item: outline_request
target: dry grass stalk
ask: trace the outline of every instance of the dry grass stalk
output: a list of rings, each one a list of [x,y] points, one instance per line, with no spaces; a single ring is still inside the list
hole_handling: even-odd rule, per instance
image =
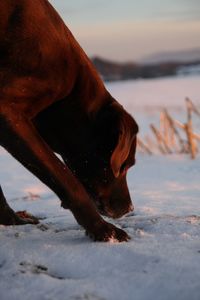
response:
[[[177,127],[179,127],[179,128],[184,130],[185,131],[186,131],[185,124],[184,124],[179,121],[175,119],[173,120]],[[192,132],[192,137],[198,141],[200,142],[200,135],[194,132]]]
[[[150,127],[155,136],[157,140],[159,149],[161,152],[162,153],[164,154],[169,153],[169,154],[172,153],[171,149],[169,147],[166,143],[165,140],[162,135],[159,131],[159,129],[158,131],[152,123],[150,126]]]
[[[165,115],[163,111],[160,114],[160,132],[162,135],[165,141],[166,145],[170,146],[169,132],[168,128],[169,130],[168,126],[168,122]]]
[[[187,123],[185,125],[186,135],[187,135],[189,151],[192,159],[195,159],[196,155],[197,149],[195,141],[193,137],[192,119],[192,112],[191,103],[186,98],[187,115]]]
[[[186,98],[187,116],[187,123],[183,124],[175,119],[174,120],[165,108],[160,114],[160,127],[158,130],[153,124],[149,125],[152,132],[156,139],[156,144],[150,136],[145,136],[145,142],[139,138],[138,143],[139,148],[143,153],[153,154],[152,149],[158,148],[162,154],[181,153],[189,153],[193,160],[196,156],[198,151],[197,142],[200,142],[200,134],[193,132],[192,113],[193,111],[196,115],[200,116],[200,111],[189,98]],[[179,131],[179,128],[183,130],[186,136],[186,139],[184,139]]]
[[[185,143],[177,129],[174,123],[174,122],[173,118],[172,118],[167,110],[168,109],[164,109],[164,112],[167,119],[169,123],[169,125],[174,134],[174,135],[177,139],[178,143],[180,146],[180,152],[183,153],[187,152],[185,145]]]
[[[137,141],[138,145],[141,149],[142,150],[150,155],[154,154],[153,153],[149,148],[149,146],[144,143],[140,138],[137,138]]]
[[[192,101],[192,100],[187,97],[185,100],[186,100],[187,106],[191,108],[191,110],[199,116],[200,116],[200,112],[198,108],[196,106]]]

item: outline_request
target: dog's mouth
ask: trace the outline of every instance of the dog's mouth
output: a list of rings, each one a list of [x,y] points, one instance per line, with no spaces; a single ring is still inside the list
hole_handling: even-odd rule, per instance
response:
[[[124,214],[125,213],[121,213],[113,211],[108,205],[108,204],[104,202],[106,201],[100,201],[99,199],[95,199],[95,204],[99,213],[104,216],[115,219],[122,217]]]
[[[109,204],[109,196],[105,196],[103,193],[99,193],[97,194],[90,186],[86,186],[86,190],[93,200],[96,207],[99,213],[104,216],[115,219],[119,218],[125,215],[129,211],[121,211],[118,209],[115,211]]]
[[[133,211],[134,209],[133,205],[131,203],[130,206],[128,208],[120,210],[119,209],[115,210],[112,209],[106,201],[103,201],[97,198],[95,200],[95,204],[99,213],[104,216],[109,217],[115,219],[117,219],[122,217]]]

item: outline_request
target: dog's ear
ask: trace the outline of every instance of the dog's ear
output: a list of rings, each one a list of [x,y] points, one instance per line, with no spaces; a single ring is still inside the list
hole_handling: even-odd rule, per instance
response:
[[[136,123],[132,117],[127,113],[124,110],[121,114],[118,127],[118,139],[117,144],[112,154],[110,161],[111,166],[113,173],[116,178],[119,176],[121,168],[128,157],[131,150],[132,151],[133,149],[133,155],[135,158],[135,147],[133,147],[133,143],[136,143],[136,135],[138,131],[138,127]]]

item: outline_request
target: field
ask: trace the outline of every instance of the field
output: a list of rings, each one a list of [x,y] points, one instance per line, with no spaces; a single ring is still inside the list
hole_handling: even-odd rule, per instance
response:
[[[194,161],[185,155],[162,155],[158,154],[150,156],[138,153],[136,166],[129,171],[128,178],[129,187],[135,208],[135,212],[120,219],[112,222],[127,231],[131,237],[131,241],[127,243],[116,244],[106,243],[94,243],[85,236],[84,231],[76,222],[70,212],[61,209],[57,197],[1,148],[0,153],[0,182],[10,204],[15,210],[26,210],[41,218],[41,223],[36,226],[29,225],[18,227],[12,226],[8,227],[0,226],[0,300],[7,300],[66,300],[156,300],[200,300],[200,294],[200,154]],[[108,89],[135,118],[139,124],[141,137],[149,132],[149,122],[158,123],[160,107],[167,107],[171,114],[183,122],[185,117],[183,111],[184,99],[187,95],[198,105],[200,101],[200,77],[171,78],[152,80],[143,80],[111,83],[107,84]],[[197,130],[200,123],[196,123]]]

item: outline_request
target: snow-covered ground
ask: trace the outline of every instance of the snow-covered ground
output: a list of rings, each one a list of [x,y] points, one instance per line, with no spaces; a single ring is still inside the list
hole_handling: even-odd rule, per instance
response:
[[[41,223],[36,226],[28,225],[19,227],[15,226],[5,227],[0,225],[0,300],[7,300],[114,300],[169,300],[200,300],[200,158],[194,161],[185,156],[149,156],[137,155],[137,165],[129,171],[128,180],[131,193],[135,208],[135,213],[112,222],[126,230],[132,238],[130,242],[121,244],[95,243],[85,236],[84,231],[76,222],[69,211],[61,210],[59,201],[54,194],[43,185],[3,150],[0,150],[0,182],[10,204],[15,210],[26,210],[42,218]],[[160,106],[169,106],[172,110],[182,106],[185,96],[189,96],[196,102],[200,101],[200,76],[199,77],[181,78],[133,81],[118,83],[111,83],[107,85],[112,94],[136,117],[142,130],[145,131],[147,118],[154,118],[153,110]],[[30,192],[40,196],[40,198],[30,196]]]

